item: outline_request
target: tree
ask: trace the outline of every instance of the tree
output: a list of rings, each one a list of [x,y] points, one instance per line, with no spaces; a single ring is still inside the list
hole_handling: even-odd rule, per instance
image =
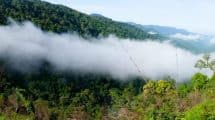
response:
[[[7,72],[6,74],[5,68],[0,65],[0,93],[9,94],[10,90],[9,90],[11,86],[10,87],[11,84],[8,79]]]
[[[176,103],[176,90],[174,82],[170,81],[161,80],[157,81],[149,81],[143,88],[143,99],[145,100],[141,101],[146,104],[143,107],[142,105],[143,110],[142,110],[144,115],[145,115],[144,119],[164,119],[166,120],[171,119],[175,119],[176,117],[175,109]]]
[[[144,95],[157,95],[162,96],[168,93],[173,92],[174,94],[175,90],[175,86],[173,82],[171,81],[160,80],[158,81],[149,81],[145,86],[144,84],[143,91]]]
[[[205,75],[200,73],[196,73],[192,78],[192,85],[195,90],[199,89],[197,90],[203,89],[206,84],[208,83],[208,79],[207,75]]]
[[[188,93],[192,90],[192,84],[189,82],[184,82],[186,83],[179,84],[177,88],[178,95],[181,97],[186,97]]]
[[[203,69],[211,69],[209,70],[213,71],[213,77],[211,78],[215,78],[215,60],[213,59],[212,61],[210,55],[209,54],[205,54],[202,58],[203,59],[198,60],[196,64],[195,65],[196,68]]]

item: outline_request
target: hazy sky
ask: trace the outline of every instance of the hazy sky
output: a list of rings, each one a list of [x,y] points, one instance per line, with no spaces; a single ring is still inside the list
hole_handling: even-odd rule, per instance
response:
[[[175,26],[181,28],[185,28],[189,30],[200,32],[209,33],[215,33],[215,0],[45,0],[51,2],[65,5],[82,12],[90,14],[93,13],[97,13],[111,18],[115,20],[130,22],[134,22],[145,25],[152,24],[156,25]]]

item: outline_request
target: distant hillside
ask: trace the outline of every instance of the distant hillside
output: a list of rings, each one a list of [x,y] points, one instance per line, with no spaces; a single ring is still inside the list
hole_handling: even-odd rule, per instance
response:
[[[111,34],[113,34],[120,38],[143,39],[149,38],[156,39],[160,37],[156,35],[151,35],[141,29],[129,24],[120,22],[112,21],[114,20],[93,16],[87,15],[79,12],[70,8],[60,5],[56,5],[45,2],[38,0],[0,0],[0,24],[7,24],[7,18],[9,17],[17,21],[27,21],[25,20],[31,21],[39,27],[46,31],[50,31],[59,33],[68,32],[76,32],[81,35],[84,36],[88,36],[97,37],[100,35],[107,36]]]
[[[182,34],[186,35],[191,34],[195,34],[184,29],[180,29],[173,27],[166,26],[152,25],[142,25],[130,22],[128,23],[132,25],[133,25],[145,31],[158,33],[163,35],[167,35]]]
[[[151,34],[156,34],[161,35],[166,38],[167,38],[166,41],[175,46],[178,47],[191,51],[193,53],[199,54],[200,53],[207,53],[214,52],[215,50],[215,45],[209,41],[213,39],[213,36],[210,36],[196,33],[190,32],[184,29],[180,29],[173,27],[164,26],[154,25],[142,25],[131,22],[127,23],[130,24],[139,28]]]
[[[174,27],[163,26],[149,25],[144,25],[145,30],[152,31],[156,31],[160,33],[160,34],[167,35],[177,34],[178,33],[187,35],[192,33],[190,32],[189,32],[183,29],[174,28]]]

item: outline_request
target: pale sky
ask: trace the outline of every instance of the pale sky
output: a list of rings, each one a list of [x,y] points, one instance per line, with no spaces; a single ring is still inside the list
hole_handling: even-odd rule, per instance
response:
[[[211,33],[215,34],[215,0],[45,0],[53,3],[62,4],[87,14],[96,13],[101,14],[114,20],[126,22],[134,22],[139,24],[148,25],[155,25],[174,26],[179,28],[183,28],[187,29],[191,31],[203,33]]]

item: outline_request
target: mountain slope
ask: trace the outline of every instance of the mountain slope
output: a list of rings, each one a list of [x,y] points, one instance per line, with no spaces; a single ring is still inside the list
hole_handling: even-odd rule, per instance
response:
[[[139,28],[145,31],[157,33],[164,35],[168,35],[181,34],[187,35],[190,34],[195,34],[184,29],[181,29],[173,27],[166,26],[152,25],[142,25],[131,22],[128,23]]]
[[[145,30],[152,31],[156,31],[161,34],[166,35],[170,35],[179,33],[182,34],[189,35],[187,34],[192,34],[192,33],[187,31],[183,29],[174,28],[174,27],[163,26],[151,25],[144,25],[143,28],[144,26]]]
[[[171,27],[167,26],[151,25],[142,25],[131,22],[128,23],[145,31],[146,31],[151,34],[158,34],[164,36],[162,37],[166,37],[166,41],[175,46],[178,47],[185,49],[193,53],[199,54],[200,53],[210,53],[215,51],[215,47],[213,43],[209,42],[215,37],[197,33],[186,31],[188,30]]]
[[[88,35],[86,36],[98,37],[99,35],[106,36],[113,34],[120,38],[143,39],[150,38],[155,39],[160,37],[156,35],[151,35],[141,29],[126,23],[117,22],[110,19],[104,19],[106,18],[100,19],[100,18],[84,14],[77,11],[61,5],[57,5],[51,4],[47,2],[43,2],[39,0],[0,0],[0,23],[3,24],[7,24],[7,18],[10,17],[16,21],[25,21],[27,20],[33,22],[33,23],[41,28],[46,31],[50,31],[59,33],[68,32],[76,32],[81,35],[84,36]]]

